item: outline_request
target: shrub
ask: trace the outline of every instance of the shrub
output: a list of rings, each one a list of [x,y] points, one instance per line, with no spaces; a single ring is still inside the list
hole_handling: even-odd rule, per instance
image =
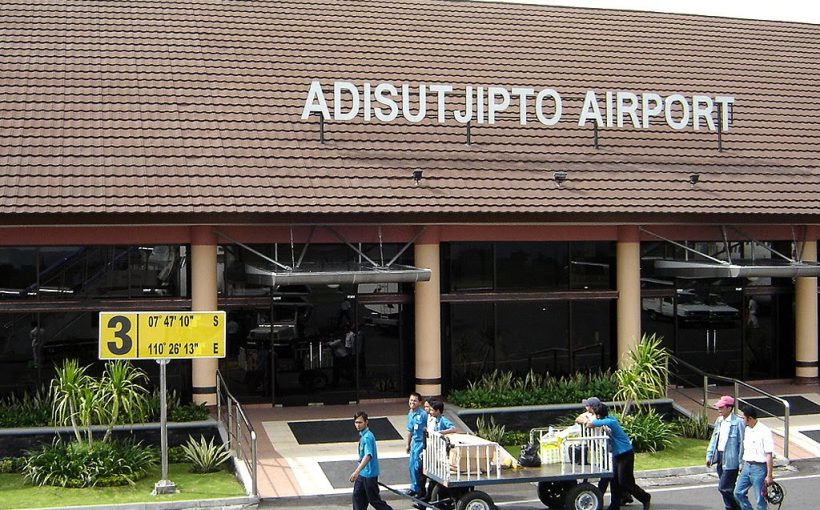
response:
[[[484,417],[481,416],[476,419],[476,434],[480,437],[494,442],[501,443],[503,442],[503,438],[505,434],[505,426],[496,424],[493,417],[490,417],[488,422],[485,422]]]
[[[187,457],[182,445],[178,445],[180,446],[169,447],[168,452],[168,463],[183,463],[187,462]]]
[[[644,334],[636,347],[628,353],[628,361],[626,366],[617,370],[615,376],[618,387],[615,399],[626,401],[624,411],[628,413],[633,404],[640,408],[640,400],[659,398],[665,395],[668,382],[668,372],[669,352],[661,345],[663,337],[655,334],[648,336]]]
[[[80,366],[77,360],[68,359],[56,369],[56,377],[51,381],[50,396],[53,422],[58,425],[71,425],[77,441],[85,441],[89,444],[93,443],[92,424],[105,424],[107,427],[103,442],[110,440],[113,426],[120,423],[133,423],[145,420],[148,394],[142,383],[148,381],[145,373],[128,362],[118,360],[106,362],[102,377],[97,379],[87,374],[89,366]]]
[[[192,402],[181,404],[181,398],[174,389],[167,393],[166,397],[167,413],[168,421],[177,422],[186,422],[207,420],[208,416],[208,411],[205,404],[196,404]],[[146,407],[146,420],[150,420],[156,422],[160,422],[160,392],[156,388],[149,398]]]
[[[157,455],[153,448],[143,446],[139,443],[127,442],[98,442],[91,444],[82,441],[64,442],[57,440],[52,444],[43,447],[38,451],[30,452],[23,468],[24,479],[37,486],[50,485],[71,488],[118,485],[134,485],[135,481],[144,478],[149,470],[157,464]]]
[[[191,471],[195,473],[207,473],[217,471],[221,465],[231,458],[231,453],[225,449],[224,445],[215,445],[213,437],[209,443],[206,443],[204,436],[200,436],[199,443],[190,436],[187,443],[181,447],[185,453],[187,458],[193,465]]]
[[[677,429],[675,424],[664,421],[662,416],[655,412],[654,408],[646,407],[633,414],[617,416],[619,421],[625,433],[629,436],[636,452],[654,452],[662,450],[671,445]]]
[[[186,422],[207,420],[209,414],[208,410],[204,403],[198,404],[192,402],[184,405],[178,405],[168,410],[168,420],[175,422]]]
[[[681,437],[706,440],[710,439],[712,434],[711,427],[708,417],[705,411],[700,411],[689,417],[682,417],[677,420],[677,424],[678,433]]]
[[[51,409],[47,387],[42,387],[32,393],[25,392],[20,396],[13,394],[0,399],[0,428],[13,427],[33,427],[48,426],[50,423]]]
[[[555,378],[547,374],[538,374],[531,371],[522,377],[515,377],[512,372],[503,372],[497,370],[485,374],[475,381],[470,381],[467,388],[452,391],[447,399],[455,405],[468,408],[496,407],[518,405],[536,405],[578,402],[591,395],[596,395],[605,400],[611,400],[617,390],[613,375],[608,372],[593,374],[578,373],[570,377]]]
[[[501,445],[508,446],[518,446],[529,443],[529,433],[524,431],[508,431],[510,432],[505,432],[500,443]]]

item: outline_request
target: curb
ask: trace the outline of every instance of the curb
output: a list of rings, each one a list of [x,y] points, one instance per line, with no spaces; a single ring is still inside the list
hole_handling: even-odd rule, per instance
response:
[[[246,496],[244,497],[238,497],[200,500],[170,501],[98,505],[65,507],[65,506],[45,508],[38,508],[38,510],[104,510],[114,508],[118,510],[181,510],[211,508],[238,508],[258,504],[261,499],[255,496]]]

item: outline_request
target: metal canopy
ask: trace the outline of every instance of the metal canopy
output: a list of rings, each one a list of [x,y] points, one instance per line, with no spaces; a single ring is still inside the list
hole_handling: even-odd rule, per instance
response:
[[[430,281],[432,270],[394,264],[389,267],[362,267],[358,269],[347,269],[312,271],[300,269],[287,270],[279,268],[273,270],[246,264],[246,276],[249,283],[268,286],[285,285],[319,285],[379,283],[398,283]]]
[[[736,260],[734,263],[700,262],[673,260],[655,260],[655,269],[657,274],[663,276],[698,278],[726,278],[749,277],[772,277],[783,278],[806,277],[820,277],[820,265],[805,263],[779,263],[773,260],[763,260],[750,261],[747,265]]]

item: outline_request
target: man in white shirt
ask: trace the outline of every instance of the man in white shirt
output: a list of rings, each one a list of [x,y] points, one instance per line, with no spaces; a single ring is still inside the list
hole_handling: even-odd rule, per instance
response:
[[[743,445],[745,426],[743,420],[734,413],[735,402],[733,397],[724,394],[716,403],[714,407],[718,409],[720,415],[715,422],[714,429],[706,454],[706,466],[710,467],[715,464],[719,480],[719,491],[723,499],[725,510],[739,510],[740,506],[734,496],[734,491],[743,453]]]
[[[740,409],[742,413],[742,418],[746,424],[743,447],[743,467],[738,477],[734,492],[735,497],[740,505],[741,510],[754,510],[747,496],[749,488],[753,488],[755,497],[757,501],[757,510],[767,510],[767,503],[765,497],[765,488],[773,482],[773,451],[774,447],[772,431],[765,425],[758,421],[757,409],[749,405],[743,405]]]

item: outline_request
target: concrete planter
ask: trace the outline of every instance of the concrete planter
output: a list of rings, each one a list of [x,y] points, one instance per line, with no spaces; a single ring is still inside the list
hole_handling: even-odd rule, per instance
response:
[[[71,427],[38,427],[34,428],[12,428],[0,429],[0,457],[15,457],[22,456],[26,450],[32,450],[44,444],[51,444],[55,438],[59,436],[64,440],[73,440],[75,436]],[[214,444],[221,444],[222,440],[218,428],[218,422],[214,420],[177,423],[168,423],[168,441],[169,447],[181,445],[187,442],[189,435],[198,439],[201,434],[208,441],[215,437]],[[148,424],[120,425],[114,427],[114,437],[121,439],[132,438],[147,444],[160,445],[160,423],[149,423]],[[102,438],[105,432],[105,426],[92,426],[94,438]]]
[[[497,425],[504,425],[508,431],[514,430],[527,431],[536,427],[543,427],[556,424],[563,421],[565,417],[575,417],[586,410],[581,403],[575,404],[557,404],[474,409],[465,409],[448,403],[448,410],[450,415],[455,415],[461,423],[475,432],[475,422],[478,417],[484,417],[485,423],[492,417]],[[672,399],[655,399],[641,402],[643,404],[649,405],[662,415],[670,418],[676,415]],[[619,409],[623,406],[623,402],[605,402],[612,408]]]

